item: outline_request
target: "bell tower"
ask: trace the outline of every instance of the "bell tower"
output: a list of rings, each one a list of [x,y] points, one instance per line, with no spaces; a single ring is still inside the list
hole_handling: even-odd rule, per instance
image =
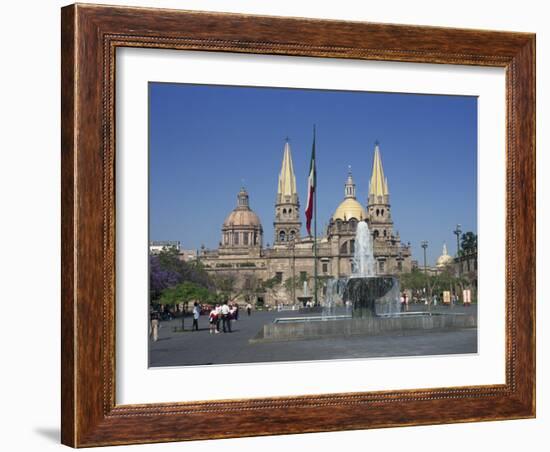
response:
[[[287,137],[284,147],[283,158],[281,169],[278,180],[278,186],[275,207],[274,236],[274,246],[285,246],[290,242],[299,240],[301,227],[300,214],[299,210],[300,206],[296,186],[296,180],[293,168],[290,143]]]
[[[374,155],[371,179],[370,178],[368,201],[367,208],[369,220],[369,227],[373,234],[375,240],[379,238],[383,240],[392,236],[393,232],[393,221],[391,216],[390,201],[387,179],[384,175],[379,143],[377,140],[375,143]]]

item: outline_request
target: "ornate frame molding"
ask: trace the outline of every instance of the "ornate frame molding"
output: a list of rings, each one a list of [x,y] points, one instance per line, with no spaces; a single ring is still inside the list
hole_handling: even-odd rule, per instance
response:
[[[62,443],[75,447],[248,436],[533,417],[535,413],[535,36],[531,34],[243,15],[84,5],[77,4],[62,8],[62,410]],[[506,296],[506,384],[500,385],[304,396],[120,406],[115,404],[115,107],[114,102],[116,53],[117,47],[136,47],[269,54],[505,67],[506,73],[507,142],[506,147]],[[216,417],[227,427],[225,431],[210,432],[207,426]]]

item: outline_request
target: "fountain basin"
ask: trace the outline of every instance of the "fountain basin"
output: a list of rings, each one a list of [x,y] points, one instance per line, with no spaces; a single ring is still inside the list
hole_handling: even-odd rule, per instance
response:
[[[399,281],[396,277],[390,276],[372,276],[368,277],[351,277],[347,282],[343,297],[344,301],[351,301],[353,304],[353,310],[352,314],[354,318],[360,318],[371,317],[383,314],[391,314],[399,312]]]
[[[252,343],[289,341],[340,337],[363,336],[400,335],[420,333],[424,334],[433,331],[448,330],[477,327],[477,320],[475,316],[467,314],[433,313],[406,313],[384,314],[360,318],[345,316],[331,316],[339,319],[318,317],[296,317],[284,319],[275,319],[279,321],[264,325],[255,338],[248,340]]]

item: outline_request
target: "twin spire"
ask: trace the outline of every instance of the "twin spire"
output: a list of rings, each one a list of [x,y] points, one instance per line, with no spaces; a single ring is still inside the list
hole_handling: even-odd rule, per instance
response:
[[[288,138],[285,143],[283,159],[281,169],[278,180],[278,188],[277,195],[279,202],[284,202],[284,200],[297,195],[296,182],[296,178],[294,172],[290,146]],[[379,197],[388,196],[389,194],[387,179],[384,175],[378,140],[375,145],[372,173],[369,185],[369,196]],[[350,166],[348,169],[348,176],[345,187],[345,198],[356,198],[356,188],[353,180]]]
[[[279,175],[278,184],[278,198],[282,201],[287,197],[291,197],[297,194],[296,185],[296,180],[293,168],[290,145],[287,138],[284,148],[284,153],[281,170]]]
[[[371,194],[376,197],[389,195],[387,180],[384,175],[380,153],[378,140],[375,144],[374,158],[373,163],[372,174],[369,186],[369,198]]]

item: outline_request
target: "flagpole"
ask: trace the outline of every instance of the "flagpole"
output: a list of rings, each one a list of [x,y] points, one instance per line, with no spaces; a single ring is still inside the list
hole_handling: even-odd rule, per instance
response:
[[[314,306],[318,306],[318,273],[317,250],[317,183],[316,164],[317,154],[314,161],[314,182],[315,186],[314,191],[314,204],[313,208],[314,212]],[[314,124],[314,147],[316,144],[316,128]]]

